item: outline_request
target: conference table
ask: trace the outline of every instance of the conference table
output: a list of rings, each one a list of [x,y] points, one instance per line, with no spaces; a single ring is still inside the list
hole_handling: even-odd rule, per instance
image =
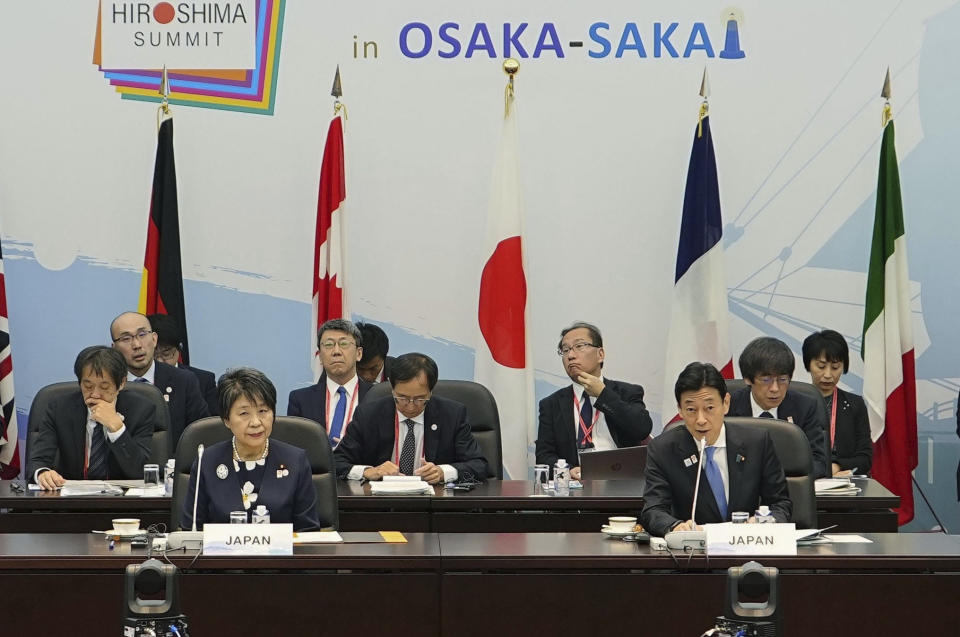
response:
[[[727,568],[742,565],[749,557],[707,557],[701,553],[672,555],[641,544],[605,538],[601,533],[408,533],[406,543],[367,542],[371,534],[344,533],[344,544],[297,546],[292,557],[198,556],[190,552],[166,556],[182,570],[179,576],[181,611],[187,615],[191,634],[360,634],[484,636],[497,635],[603,633],[641,635],[701,635],[722,612]],[[846,543],[799,547],[797,556],[756,558],[764,565],[779,568],[779,593],[784,637],[871,635],[956,635],[960,615],[960,537],[937,534],[863,534],[871,543]],[[62,633],[67,625],[75,635],[120,634],[125,565],[144,561],[145,551],[121,542],[112,550],[102,536],[90,534],[0,534],[0,589],[4,596],[4,630],[10,634]]]
[[[533,496],[533,481],[491,480],[469,491],[455,491],[436,486],[433,496],[371,495],[370,485],[352,481],[338,481],[338,500],[341,531],[370,531],[388,529],[409,532],[590,532],[597,530],[611,515],[638,514],[643,505],[643,480],[605,480],[583,481],[584,488],[572,490],[569,497]],[[42,532],[80,532],[111,528],[110,520],[117,517],[139,517],[144,525],[169,522],[170,499],[165,497],[88,496],[64,498],[57,494],[34,491],[14,492],[10,481],[0,481],[0,532],[13,533]],[[897,516],[891,509],[899,506],[899,498],[872,479],[855,480],[862,492],[851,496],[817,496],[818,524],[821,528],[836,525],[837,532],[897,532]]]

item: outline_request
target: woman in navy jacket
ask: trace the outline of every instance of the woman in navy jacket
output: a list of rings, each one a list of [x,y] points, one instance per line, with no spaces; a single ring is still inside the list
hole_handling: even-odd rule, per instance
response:
[[[826,433],[830,441],[832,468],[831,475],[844,476],[852,473],[867,474],[871,468],[873,450],[868,416],[865,402],[861,396],[836,388],[842,374],[849,370],[849,352],[847,343],[841,334],[832,330],[824,330],[807,336],[803,343],[802,350],[804,365],[809,372],[813,383],[824,397],[828,427]]]
[[[227,371],[218,382],[220,413],[225,425],[233,434],[232,439],[212,445],[203,453],[199,496],[196,505],[197,528],[201,529],[204,523],[228,523],[232,511],[251,511],[262,505],[266,506],[272,523],[292,523],[296,531],[320,528],[316,507],[316,494],[312,481],[311,468],[304,450],[270,438],[275,414],[276,390],[271,381],[260,371],[250,368],[238,368]],[[190,529],[193,521],[194,493],[196,489],[197,465],[196,460],[191,469],[191,476],[181,515],[181,528]]]

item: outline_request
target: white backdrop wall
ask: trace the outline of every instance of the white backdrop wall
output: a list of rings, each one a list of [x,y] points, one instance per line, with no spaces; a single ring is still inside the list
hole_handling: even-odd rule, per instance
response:
[[[607,348],[606,375],[643,384],[656,422],[663,395],[662,368],[682,196],[704,67],[712,85],[710,105],[724,217],[733,353],[758,334],[781,336],[797,351],[805,334],[825,326],[840,330],[858,347],[879,148],[882,79],[889,66],[915,299],[921,445],[920,483],[935,494],[937,511],[960,528],[953,480],[958,446],[954,435],[958,369],[956,250],[960,242],[953,184],[958,172],[958,54],[953,35],[960,26],[960,7],[948,0],[777,3],[746,0],[736,5],[743,59],[721,59],[729,5],[712,2],[445,2],[434,0],[342,3],[286,1],[273,116],[184,107],[173,108],[186,298],[194,364],[217,371],[242,363],[261,367],[277,382],[282,410],[288,390],[309,384],[309,296],[319,161],[333,99],[327,94],[339,63],[347,108],[348,284],[354,316],[385,327],[395,352],[422,350],[437,357],[444,377],[471,378],[481,253],[492,165],[503,106],[503,29],[529,24],[517,39],[525,50],[517,83],[531,300],[530,328],[538,398],[566,382],[554,349],[560,328],[578,318],[601,325]],[[73,357],[85,345],[106,342],[109,319],[136,304],[155,147],[155,105],[120,99],[91,62],[97,2],[58,1],[6,5],[0,40],[8,65],[0,101],[0,214],[19,410],[24,413],[39,386],[70,377]],[[623,33],[635,28],[647,56],[630,49],[615,55]],[[429,29],[433,46],[423,58],[404,55],[400,34],[415,22],[403,44],[416,53]],[[476,46],[466,57],[479,23],[489,32],[495,56]],[[654,36],[674,23],[675,58]],[[862,367],[856,354],[845,384],[858,392]],[[440,36],[443,23],[461,48],[457,56]],[[920,504],[917,526],[933,524]],[[690,36],[702,47],[684,55]],[[606,56],[599,35],[611,43]]]

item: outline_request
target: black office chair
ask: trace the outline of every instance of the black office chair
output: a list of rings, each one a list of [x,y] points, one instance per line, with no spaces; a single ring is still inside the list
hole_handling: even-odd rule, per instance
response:
[[[793,379],[792,378],[787,389],[796,391],[809,397],[814,398],[822,403],[823,399],[822,395],[818,389],[810,383]],[[726,384],[728,392],[732,394],[736,391],[747,386],[746,382],[740,377],[735,379],[726,379]]]
[[[67,381],[50,384],[40,389],[35,395],[31,405],[28,417],[25,457],[29,462],[32,447],[35,442],[44,413],[52,402],[75,394],[77,400],[82,400],[78,381]],[[152,385],[144,383],[127,383],[122,391],[129,391],[155,404],[157,408],[159,425],[153,436],[149,461],[161,465],[165,464],[168,457],[167,440],[167,431],[169,427],[169,411],[167,405],[158,389]],[[59,451],[54,461],[59,463]],[[33,476],[27,476],[27,480],[31,480]]]
[[[785,472],[789,494],[793,505],[792,521],[800,528],[817,528],[817,512],[813,472],[812,455],[808,439],[802,430],[794,424],[775,419],[743,417],[726,417],[726,423],[764,429],[769,432],[776,452]]]
[[[433,392],[434,395],[459,402],[465,406],[472,433],[477,442],[494,478],[503,479],[502,454],[502,443],[499,414],[495,398],[486,387],[476,382],[460,380],[438,380]],[[376,385],[368,391],[364,398],[364,402],[390,395],[392,389],[388,381]]]
[[[323,427],[315,421],[306,418],[290,416],[275,416],[271,437],[305,450],[310,463],[317,497],[317,514],[322,527],[336,530],[339,526],[336,475],[332,450]],[[232,435],[219,416],[200,418],[185,429],[177,446],[175,457],[174,482],[171,506],[170,529],[180,529],[180,515],[189,482],[190,470],[197,455],[197,446],[202,443],[206,448],[221,441],[230,439]]]

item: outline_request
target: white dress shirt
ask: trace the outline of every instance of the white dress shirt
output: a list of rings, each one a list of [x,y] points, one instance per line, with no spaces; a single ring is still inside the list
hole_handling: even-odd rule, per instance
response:
[[[414,470],[419,469],[424,463],[424,429],[425,423],[424,412],[410,419],[415,424],[411,425],[406,424],[407,417],[397,410],[396,417],[399,423],[399,439],[394,441],[394,452],[390,460],[399,467],[399,456],[402,452],[403,441],[407,434],[409,426],[413,427],[415,439],[415,447]],[[442,464],[437,466],[443,471],[443,482],[457,481],[459,475],[458,470],[451,465]],[[363,472],[370,466],[366,465],[354,465],[348,474],[347,478],[353,480],[359,480],[363,478]]]
[[[758,404],[754,397],[754,396],[751,390],[750,394],[750,398],[753,418],[759,418],[763,412],[767,412],[771,414],[775,419],[779,419],[778,412],[779,407],[772,409],[765,409]]]
[[[582,407],[584,399],[591,400],[591,405],[595,415],[599,414],[591,434],[594,445],[593,450],[599,451],[616,449],[617,446],[607,426],[603,412],[597,409],[594,403],[595,399],[585,392],[584,387],[576,382],[572,384],[576,399],[573,404],[575,429],[574,434],[574,438],[576,441],[579,434],[581,417],[580,412],[577,408],[578,404]],[[584,425],[589,429],[591,423],[585,422]],[[601,375],[600,380],[604,381]]]
[[[341,430],[341,439],[346,435],[347,427],[351,420],[357,404],[359,400],[353,400],[358,387],[358,376],[355,374],[352,378],[342,385],[346,391],[346,395],[341,398],[346,401],[346,410],[343,426]],[[328,434],[332,424],[333,416],[340,399],[338,392],[340,385],[327,376],[326,381],[327,398],[329,399],[329,408],[325,414],[326,422],[325,424]],[[353,409],[350,409],[352,403]]]
[[[149,384],[153,385],[155,377],[155,361],[154,361],[143,375],[144,376],[137,376],[132,373],[128,371],[127,380],[129,382],[138,382],[138,378],[144,378]]]

